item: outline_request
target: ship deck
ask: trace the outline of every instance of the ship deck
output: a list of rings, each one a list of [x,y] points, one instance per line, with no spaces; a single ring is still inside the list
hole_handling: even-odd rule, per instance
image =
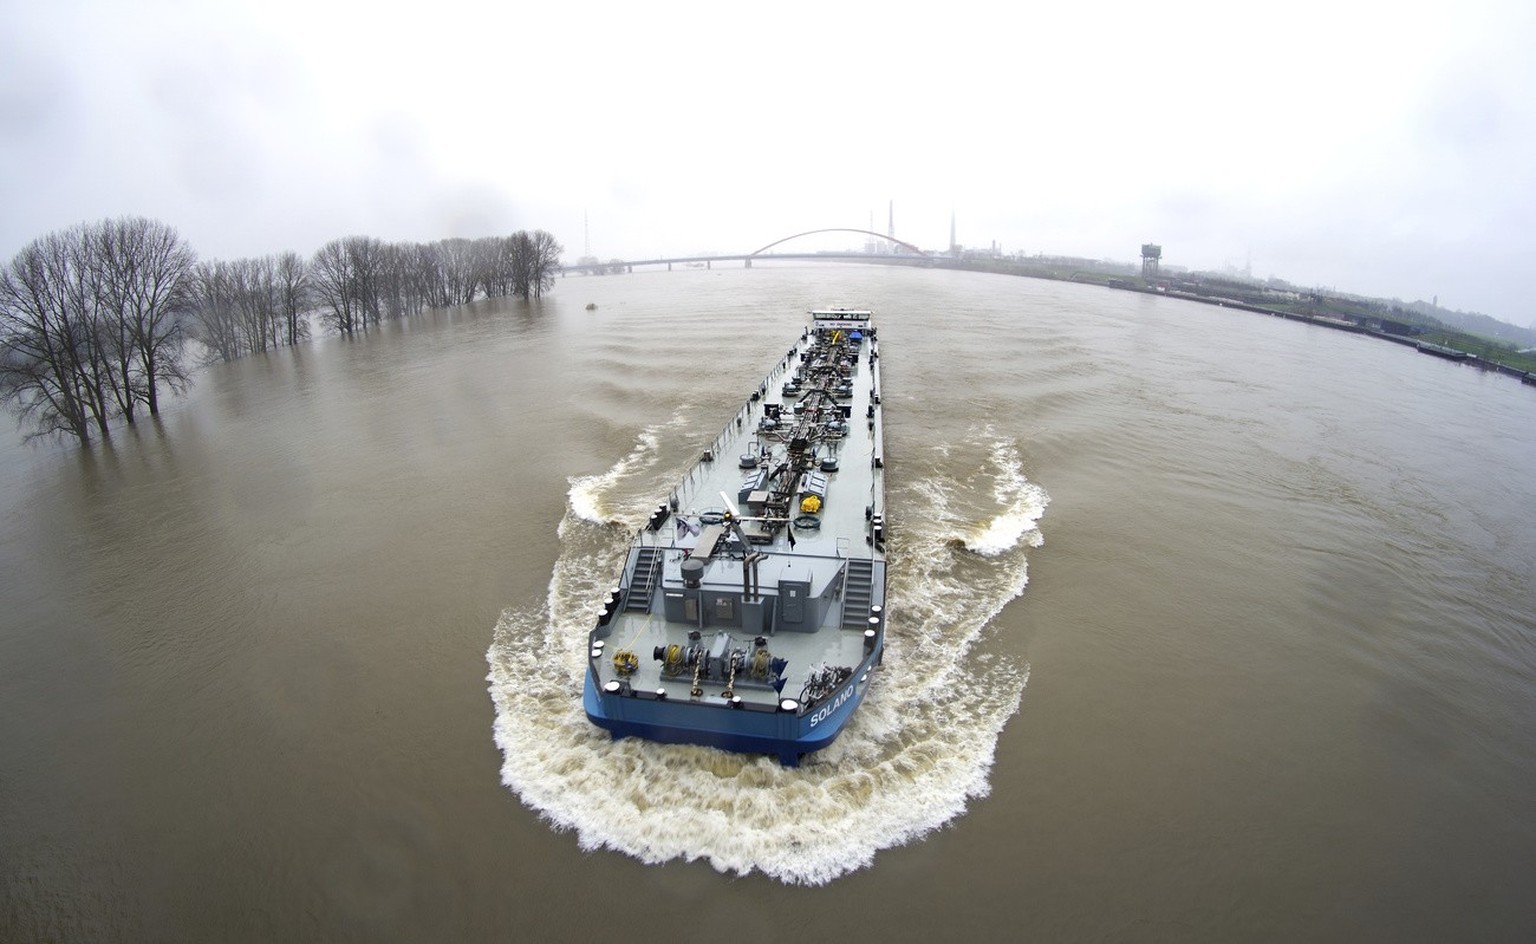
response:
[[[743,467],[742,457],[769,455],[764,465],[777,461],[786,447],[762,422],[778,406],[780,430],[795,426],[798,398],[782,391],[812,347],[815,332],[807,332],[767,375],[755,394],[702,450],[702,457],[658,510],[651,523],[639,531],[627,557],[615,613],[592,633],[591,664],[598,687],[618,682],[649,697],[722,706],[732,695],[741,701],[734,707],[777,712],[782,698],[800,699],[811,676],[825,666],[857,668],[871,652],[866,633],[884,605],[885,555],[875,527],[883,523],[884,501],[879,365],[875,338],[866,339],[856,355],[850,393],[835,400],[848,414],[842,435],[816,443],[816,470],[825,458],[836,458],[836,471],[824,471],[824,498],[814,530],[782,522],[771,539],[741,500],[754,469]],[[781,675],[753,678],[749,671],[699,681],[697,696],[693,671],[668,671],[654,653],[691,643],[699,647],[755,651],[754,640],[762,639],[774,659],[785,660]],[[801,591],[815,617],[792,627],[783,618]],[[632,670],[621,672],[612,656],[623,649],[636,655]],[[707,561],[690,586],[682,563],[702,557]],[[728,516],[737,514],[748,548],[738,541]],[[751,551],[762,555],[754,562],[743,562]],[[657,577],[646,578],[653,561]],[[800,515],[798,501],[789,518]]]

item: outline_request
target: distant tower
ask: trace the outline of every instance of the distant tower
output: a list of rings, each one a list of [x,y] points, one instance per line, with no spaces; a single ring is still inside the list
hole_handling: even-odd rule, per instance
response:
[[[584,256],[591,256],[590,243],[590,236],[587,212],[584,209]]]
[[[894,202],[892,199],[888,206],[888,228],[887,237],[894,241]]]
[[[1148,243],[1141,246],[1142,261],[1142,278],[1147,279],[1156,279],[1159,274],[1159,264],[1161,253],[1161,248],[1158,244]]]
[[[952,208],[950,240],[949,243],[949,250],[951,255],[958,255],[958,247],[956,241],[956,232],[955,213]]]

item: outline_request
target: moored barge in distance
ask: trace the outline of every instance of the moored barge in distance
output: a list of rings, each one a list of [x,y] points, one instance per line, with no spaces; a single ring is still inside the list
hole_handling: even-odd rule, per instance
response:
[[[874,681],[885,643],[885,508],[880,363],[870,311],[832,308],[811,311],[809,326],[636,535],[590,633],[583,702],[588,718],[617,738],[630,737],[773,755],[787,767],[829,744],[842,730]]]
[[[1420,341],[1415,346],[1420,353],[1428,354],[1450,360],[1458,361],[1476,358],[1467,352],[1441,345],[1425,341]]]

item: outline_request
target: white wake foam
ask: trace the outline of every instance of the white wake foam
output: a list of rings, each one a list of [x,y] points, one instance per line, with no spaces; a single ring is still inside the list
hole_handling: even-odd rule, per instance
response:
[[[989,461],[995,475],[993,494],[999,509],[994,515],[968,530],[962,537],[965,546],[976,553],[986,556],[997,556],[1015,548],[1023,541],[1032,547],[1039,547],[1043,541],[1036,526],[1049,500],[1044,490],[1028,481],[1024,474],[1022,460],[1015,445],[1005,440],[998,440],[991,446]]]
[[[581,485],[589,504],[578,510],[576,482],[561,533],[563,545],[544,604],[504,611],[488,654],[490,694],[496,706],[495,739],[503,754],[502,780],[529,806],[558,828],[574,830],[583,849],[610,848],[649,863],[704,859],[720,872],[761,872],[787,883],[820,884],[870,864],[878,850],[910,842],[949,822],[991,789],[987,779],[1000,731],[1017,709],[1028,678],[1028,665],[974,651],[989,620],[1026,586],[1027,568],[1019,538],[1034,531],[1038,509],[1008,545],[985,557],[952,541],[965,527],[952,510],[990,496],[1008,510],[1031,494],[1043,510],[1045,494],[1023,480],[1012,447],[993,447],[1003,459],[979,482],[954,479],[937,469],[894,498],[887,660],[865,702],[838,740],[797,769],[783,769],[771,758],[629,739],[616,742],[586,720],[580,699],[587,636],[601,593],[612,583],[629,529],[593,526],[609,507],[630,507],[642,519],[655,491],[635,492],[656,450],[644,434],[635,449],[611,470]]]
[[[679,408],[667,423],[646,428],[637,435],[636,442],[628,454],[606,471],[595,475],[570,477],[568,494],[569,518],[597,524],[612,524],[627,511],[632,513],[635,509],[609,509],[607,499],[618,491],[616,485],[640,472],[655,468],[661,436],[664,430],[688,424],[686,408]],[[564,534],[565,522],[562,520],[560,535]],[[650,510],[648,506],[643,513],[648,514]]]

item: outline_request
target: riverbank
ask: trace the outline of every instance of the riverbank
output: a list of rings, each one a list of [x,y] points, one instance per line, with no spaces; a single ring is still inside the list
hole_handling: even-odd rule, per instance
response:
[[[1363,334],[1532,383],[1536,383],[1536,356],[1524,354],[1481,336],[1445,327],[1405,322],[1392,315],[1402,315],[1384,304],[1315,293],[1273,293],[1261,286],[1195,276],[1149,279],[1130,273],[1129,267],[1101,262],[1089,268],[1069,264],[1085,260],[975,260],[939,258],[932,262],[937,267],[1100,285],[1105,288],[1164,296],[1308,323],[1331,329]]]
[[[1393,343],[1414,347],[1420,352],[1467,364],[1523,380],[1530,376],[1536,364],[1527,369],[1465,350],[1453,343],[1439,344],[1422,339],[1422,335],[1406,335],[1371,326],[1369,322],[1356,321],[1346,317],[1282,310],[1226,299],[1181,292],[1161,291],[1154,288],[1110,285],[1105,287],[1162,295],[1308,323],[1331,329],[1366,335]],[[1436,332],[1437,337],[1447,333]]]

